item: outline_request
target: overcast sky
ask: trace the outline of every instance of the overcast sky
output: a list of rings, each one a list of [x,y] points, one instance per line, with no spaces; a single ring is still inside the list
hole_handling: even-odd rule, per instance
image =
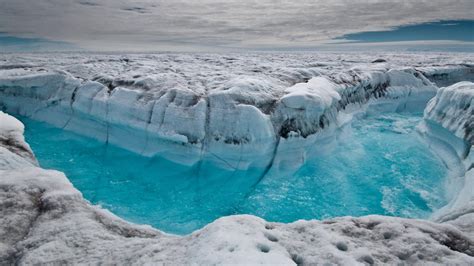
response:
[[[49,40],[56,45],[61,42],[69,43],[73,46],[91,50],[184,50],[229,49],[295,49],[328,44],[344,41],[336,38],[348,34],[369,31],[382,31],[403,25],[445,20],[474,20],[474,0],[401,0],[397,1],[379,0],[296,0],[289,1],[273,0],[195,0],[191,1],[177,0],[25,0],[0,0],[0,32],[4,36],[39,38],[46,46]],[[448,40],[451,43],[467,44],[465,40]],[[465,33],[472,34],[472,28]]]

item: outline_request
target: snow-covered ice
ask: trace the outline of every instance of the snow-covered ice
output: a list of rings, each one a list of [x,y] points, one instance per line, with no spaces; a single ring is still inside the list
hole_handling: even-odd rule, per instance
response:
[[[165,54],[147,55],[53,54],[55,58],[35,54],[31,55],[3,55],[0,77],[0,105],[4,111],[33,118],[149,156],[162,154],[172,161],[192,165],[204,159],[219,161],[234,168],[264,167],[273,162],[275,152],[298,144],[291,139],[296,136],[309,137],[325,128],[326,133],[344,123],[343,116],[349,117],[358,106],[372,106],[374,111],[414,109],[421,111],[426,103],[436,92],[436,86],[424,76],[442,75],[449,81],[452,73],[466,73],[467,80],[474,78],[468,56],[458,55],[446,59],[446,55],[418,56],[389,55],[388,63],[373,63],[367,56],[357,55],[337,56],[332,54],[312,55],[257,54],[224,56],[220,55]],[[440,56],[447,64],[433,70],[430,64]],[[127,137],[131,134],[135,135],[133,139]]]
[[[23,124],[6,114],[0,112],[0,240],[0,263],[115,263],[229,263],[307,264],[325,262],[344,264],[419,263],[474,264],[474,174],[472,166],[474,84],[470,82],[474,77],[472,56],[464,54],[401,54],[386,55],[387,63],[373,63],[369,55],[357,54],[340,55],[268,54],[246,55],[138,54],[125,56],[93,54],[53,54],[0,55],[0,108],[9,113],[26,116],[149,156],[162,153],[172,160],[187,164],[197,164],[205,160],[213,160],[234,168],[260,167],[263,171],[276,164],[292,168],[294,158],[305,158],[309,147],[319,140],[331,137],[331,132],[362,112],[407,111],[425,111],[425,120],[419,130],[452,171],[453,201],[433,215],[432,221],[416,220],[382,216],[346,217],[322,221],[300,221],[289,224],[271,223],[253,216],[234,216],[224,217],[189,235],[181,237],[165,234],[148,226],[133,225],[96,206],[90,205],[61,172],[41,169],[23,137]]]
[[[453,200],[446,206],[434,214],[433,220],[453,223],[466,228],[469,235],[474,238],[473,214],[474,206],[474,158],[473,152],[474,138],[473,134],[474,124],[474,83],[470,82],[460,82],[448,87],[444,87],[439,89],[436,96],[429,102],[425,110],[424,119],[425,123],[421,126],[421,130],[432,147],[444,159],[448,169],[451,169],[452,188]]]

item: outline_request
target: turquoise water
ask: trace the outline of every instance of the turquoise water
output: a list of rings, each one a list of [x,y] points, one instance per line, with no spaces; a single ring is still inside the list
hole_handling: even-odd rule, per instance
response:
[[[158,157],[148,158],[68,132],[53,127],[43,123],[21,118],[26,127],[25,135],[42,167],[63,171],[88,200],[95,204],[99,204],[121,217],[133,222],[149,224],[164,231],[179,234],[189,233],[222,216],[234,214],[253,214],[271,221],[289,222],[301,219],[318,219],[349,215],[356,216],[375,214],[421,218],[426,217],[434,210],[444,205],[447,200],[443,191],[446,171],[439,159],[431,153],[416,133],[415,127],[421,119],[421,115],[405,114],[389,114],[354,121],[351,126],[339,134],[338,145],[324,155],[313,157],[295,173],[285,174],[273,169],[255,186],[259,176],[257,169],[246,171],[233,171],[220,169],[209,163],[204,163],[200,168],[178,165]]]

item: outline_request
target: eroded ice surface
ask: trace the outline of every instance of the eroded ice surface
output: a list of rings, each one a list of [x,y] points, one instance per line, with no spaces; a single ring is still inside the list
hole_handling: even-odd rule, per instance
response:
[[[167,232],[183,234],[191,232],[220,217],[235,214],[253,214],[270,221],[291,222],[301,219],[321,219],[347,215],[356,216],[379,214],[415,218],[427,218],[431,212],[447,203],[444,193],[445,167],[420,139],[414,128],[421,119],[421,115],[389,113],[355,120],[352,124],[337,132],[337,141],[326,146],[322,143],[314,144],[314,152],[298,170],[289,172],[274,167],[262,178],[260,169],[236,170],[221,168],[211,162],[199,166],[189,167],[170,162],[160,157],[149,159],[118,148],[28,119],[22,119],[26,126],[26,138],[32,147],[42,167],[64,171],[76,187],[94,204],[99,204],[120,216],[134,222],[149,224]]]
[[[384,216],[342,217],[326,220],[299,221],[290,224],[269,222],[254,216],[229,216],[221,218],[187,236],[179,237],[164,234],[150,227],[131,224],[86,201],[61,172],[39,168],[28,145],[23,141],[23,126],[7,115],[0,113],[0,264],[76,263],[185,264],[317,264],[326,262],[336,264],[474,264],[474,156],[472,150],[474,84],[466,82],[443,88],[459,81],[473,81],[472,54],[399,54],[383,55],[387,63],[372,63],[374,54],[306,54],[216,55],[168,54],[148,55],[50,54],[21,55],[13,54],[0,56],[0,108],[11,114],[23,115],[95,138],[103,143],[115,144],[132,151],[150,156],[157,152],[167,152],[171,160],[206,169],[205,161],[211,158],[227,169],[251,169],[255,164],[280,168],[282,172],[297,171],[302,162],[312,157],[313,145],[320,142],[333,143],[336,131],[351,121],[354,113],[414,110],[421,111],[432,96],[419,129],[424,141],[439,155],[449,170],[449,203],[431,217],[431,221]]]
[[[246,169],[255,168],[266,168],[275,164],[287,164],[292,158],[275,157],[276,152],[285,150],[297,157],[307,156],[304,146],[344,124],[353,112],[363,106],[370,106],[379,111],[423,110],[428,100],[436,94],[437,86],[432,82],[453,83],[460,79],[469,80],[474,77],[470,54],[398,54],[384,55],[388,62],[371,64],[373,55],[364,54],[299,54],[235,54],[231,55],[201,54],[133,54],[125,55],[101,54],[9,55],[2,55],[0,66],[0,108],[12,114],[19,114],[115,145],[146,156],[164,154],[168,160],[194,166],[204,159],[232,168]]]

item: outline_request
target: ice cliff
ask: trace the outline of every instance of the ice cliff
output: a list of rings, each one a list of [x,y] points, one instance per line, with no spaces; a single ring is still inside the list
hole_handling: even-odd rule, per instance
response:
[[[62,65],[48,64],[31,67],[18,68],[22,65],[4,66],[0,74],[0,108],[9,113],[26,116],[53,124],[59,127],[113,144],[147,156],[159,154],[171,160],[190,165],[206,160],[213,160],[227,167],[245,169],[251,167],[264,168],[283,159],[274,158],[278,152],[293,149],[304,139],[304,145],[331,136],[330,132],[340,127],[362,108],[367,108],[373,111],[390,110],[422,110],[427,101],[434,96],[437,87],[422,73],[431,70],[396,65],[378,64],[356,64],[342,68],[329,64],[314,64],[307,67],[278,65],[275,58],[267,64],[259,62],[243,62],[251,64],[234,74],[230,68],[240,59],[211,56],[202,60],[168,56],[158,62],[148,59],[129,59],[110,62],[111,66],[107,68],[102,65],[102,61],[75,65],[64,59],[60,61]],[[473,70],[463,65],[452,68],[440,68],[438,72],[447,74]],[[167,68],[155,69],[160,62],[171,65]],[[299,157],[306,157],[307,151],[301,150]],[[216,69],[205,69],[215,65],[222,65]],[[202,74],[194,65],[202,66]],[[193,62],[192,67],[185,65],[189,61]],[[148,62],[152,67],[143,68]],[[91,74],[94,70],[100,73]]]
[[[451,170],[450,185],[453,200],[446,206],[434,214],[433,220],[453,223],[466,228],[470,235],[474,236],[474,194],[474,136],[473,132],[474,126],[474,83],[470,82],[460,82],[448,87],[444,87],[439,89],[436,96],[428,104],[425,110],[424,118],[424,122],[421,126],[421,131],[429,142],[431,147],[439,154],[440,154],[449,170]]]

